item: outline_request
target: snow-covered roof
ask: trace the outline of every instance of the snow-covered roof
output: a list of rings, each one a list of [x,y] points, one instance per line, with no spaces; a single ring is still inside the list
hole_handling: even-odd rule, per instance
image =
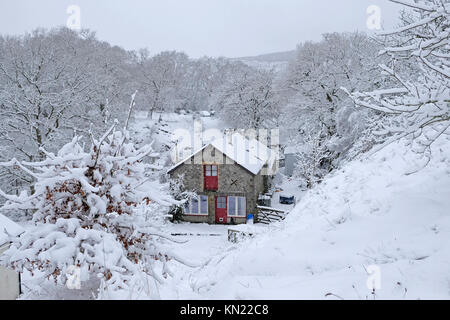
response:
[[[257,175],[267,163],[271,169],[277,159],[277,153],[272,150],[262,143],[255,139],[248,139],[239,133],[235,133],[230,138],[224,137],[215,140],[205,145],[199,150],[198,150],[185,159],[179,162],[169,169],[168,172],[172,171],[190,159],[197,154],[205,149],[210,145],[244,168],[251,172],[252,174]]]
[[[0,246],[8,242],[9,242],[11,237],[16,237],[23,233],[25,230],[19,225],[8,218],[1,214],[0,215]]]

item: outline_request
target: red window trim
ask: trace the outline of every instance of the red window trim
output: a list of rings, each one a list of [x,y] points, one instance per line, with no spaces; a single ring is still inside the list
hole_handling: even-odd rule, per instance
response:
[[[215,164],[206,164],[204,165],[203,166],[203,179],[204,189],[208,191],[218,191],[219,189],[219,166]],[[207,188],[206,180],[213,180],[215,184],[215,188]],[[217,175],[213,175],[213,172],[217,173],[215,174]],[[209,175],[206,174],[210,173],[209,174]],[[212,169],[214,168],[215,170]]]
[[[209,165],[204,165],[204,168],[205,176],[208,171],[210,174],[210,176],[214,177],[218,176],[218,165],[212,164],[207,164]],[[216,176],[213,175],[213,172],[217,173],[216,174]],[[214,167],[214,171],[213,169]]]

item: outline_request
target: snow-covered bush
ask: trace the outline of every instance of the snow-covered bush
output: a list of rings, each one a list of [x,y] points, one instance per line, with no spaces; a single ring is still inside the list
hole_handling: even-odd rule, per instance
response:
[[[154,221],[158,221],[157,216],[164,208],[176,203],[170,196],[164,195],[159,183],[153,175],[156,168],[143,160],[147,157],[156,157],[150,144],[138,149],[130,142],[128,130],[118,131],[114,125],[98,140],[92,139],[92,144],[87,152],[80,143],[81,139],[76,137],[54,154],[41,149],[46,155],[46,159],[40,162],[20,162],[14,159],[2,166],[17,168],[33,177],[34,193],[30,195],[25,191],[19,196],[9,195],[0,190],[0,195],[8,199],[2,210],[33,210],[33,227],[23,236],[15,240],[11,247],[2,257],[3,264],[20,271],[27,270],[34,272],[38,270],[63,285],[67,280],[67,273],[75,266],[81,269],[82,280],[87,281],[91,274],[102,279],[101,294],[112,294],[117,290],[142,290],[147,284],[141,278],[149,276],[159,281],[170,272],[166,264],[171,259],[178,260],[165,252],[159,240],[161,236],[154,227]]]

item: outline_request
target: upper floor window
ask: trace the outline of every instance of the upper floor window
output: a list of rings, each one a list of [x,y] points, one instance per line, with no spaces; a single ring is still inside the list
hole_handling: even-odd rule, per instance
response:
[[[218,190],[218,166],[216,165],[205,165],[204,168],[204,184],[205,190]]]

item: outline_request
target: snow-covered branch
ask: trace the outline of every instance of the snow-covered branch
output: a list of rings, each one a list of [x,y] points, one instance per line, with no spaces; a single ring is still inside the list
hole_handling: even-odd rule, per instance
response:
[[[403,89],[393,88],[379,90],[368,92],[346,91],[357,106],[367,108],[394,115],[397,119],[397,124],[402,126],[400,130],[393,128],[388,129],[389,133],[396,132],[394,139],[406,136],[419,137],[427,127],[446,126],[450,120],[450,5],[447,1],[431,0],[425,0],[413,2],[390,0],[414,9],[407,19],[403,19],[404,25],[396,30],[380,33],[385,39],[386,47],[381,53],[390,56],[392,67],[381,66],[384,73],[388,75],[396,82],[403,86]]]

